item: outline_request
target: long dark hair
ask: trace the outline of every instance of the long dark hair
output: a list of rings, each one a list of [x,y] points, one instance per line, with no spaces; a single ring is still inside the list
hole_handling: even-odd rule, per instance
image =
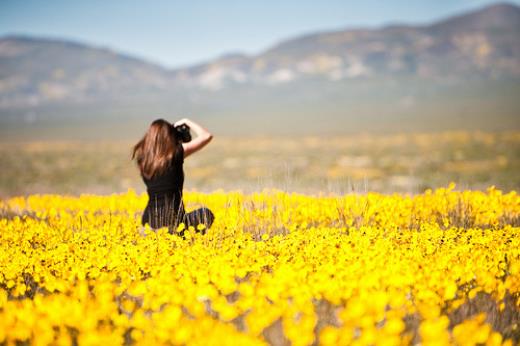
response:
[[[145,178],[150,179],[155,176],[163,173],[167,168],[178,148],[179,142],[176,136],[173,125],[164,119],[157,119],[152,122],[146,133],[138,143],[134,145],[132,155],[132,160],[136,159],[139,168],[141,173]]]

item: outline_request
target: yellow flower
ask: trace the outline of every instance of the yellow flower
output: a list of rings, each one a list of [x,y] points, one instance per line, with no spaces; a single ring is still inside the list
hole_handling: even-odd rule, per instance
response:
[[[178,232],[179,233],[185,229],[185,225],[182,221],[177,227],[176,232]]]
[[[207,234],[196,233],[192,225],[184,238],[170,235],[165,228],[155,232],[148,227],[141,236],[139,214],[147,203],[147,196],[130,191],[126,194],[107,196],[84,195],[80,196],[36,195],[0,201],[0,208],[11,208],[26,216],[0,219],[0,343],[119,344],[130,338],[137,344],[264,345],[273,340],[287,340],[295,345],[345,345],[356,344],[393,345],[409,344],[418,338],[422,345],[461,344],[512,345],[486,322],[485,315],[469,316],[450,330],[448,316],[477,297],[495,303],[499,318],[507,318],[507,312],[520,306],[520,229],[513,222],[520,217],[520,196],[515,192],[503,193],[494,187],[486,191],[454,191],[455,184],[414,196],[377,194],[334,196],[311,196],[274,191],[249,194],[219,191],[209,194],[190,192],[185,197],[187,206],[205,204],[218,216]],[[187,226],[181,222],[175,231],[184,232]],[[511,323],[511,331],[519,328]],[[202,223],[197,230],[205,229]]]

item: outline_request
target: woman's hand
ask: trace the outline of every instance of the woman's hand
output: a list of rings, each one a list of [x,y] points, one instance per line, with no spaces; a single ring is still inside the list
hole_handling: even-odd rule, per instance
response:
[[[174,123],[174,127],[175,127],[179,126],[183,124],[187,124],[189,126],[189,124],[190,120],[186,118],[183,118]]]
[[[187,118],[184,118],[174,123],[174,127],[176,127],[185,124],[196,134],[196,138],[191,141],[186,143],[182,143],[184,150],[184,158],[201,149],[205,146],[212,140],[213,136],[210,132],[197,123]]]

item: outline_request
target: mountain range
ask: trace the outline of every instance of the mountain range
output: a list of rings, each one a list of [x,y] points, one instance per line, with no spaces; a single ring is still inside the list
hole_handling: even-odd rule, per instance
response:
[[[424,25],[395,25],[366,29],[361,28],[319,32],[283,41],[256,55],[229,54],[205,63],[185,68],[171,69],[123,54],[106,47],[96,47],[64,40],[15,35],[0,37],[0,125],[11,130],[32,124],[81,123],[90,121],[114,123],[122,120],[140,124],[160,114],[197,114],[224,132],[234,133],[238,125],[244,131],[271,131],[291,134],[290,126],[297,132],[341,132],[340,128],[347,130],[367,130],[477,127],[500,129],[518,125],[520,106],[518,99],[520,75],[520,7],[512,4],[501,3]]]

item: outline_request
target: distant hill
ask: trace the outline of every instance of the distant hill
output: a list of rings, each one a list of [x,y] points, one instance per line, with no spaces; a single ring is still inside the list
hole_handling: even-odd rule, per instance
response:
[[[9,36],[0,39],[0,88],[2,92],[0,98],[0,104],[2,108],[22,106],[34,106],[48,102],[58,102],[64,100],[84,101],[89,99],[106,98],[125,92],[151,92],[169,87],[173,80],[165,69],[147,62],[117,53],[109,49],[103,48],[96,48],[73,42],[18,36]]]
[[[198,114],[225,131],[233,124],[252,131],[278,131],[280,127],[292,126],[299,131],[340,131],[335,123],[351,130],[387,130],[400,121],[412,129],[417,125],[437,127],[442,119],[451,121],[447,127],[512,127],[517,123],[520,110],[518,98],[520,75],[520,7],[509,4],[498,4],[422,26],[395,25],[374,29],[349,29],[311,34],[284,41],[257,55],[229,54],[204,64],[181,69],[169,69],[104,48],[61,40],[11,35],[0,38],[0,124],[13,129],[19,124],[49,124],[60,119],[73,125],[74,121],[101,120],[116,122],[123,120],[138,122],[162,114]],[[294,121],[319,119],[318,127],[294,126]],[[280,133],[291,132],[287,128]]]
[[[383,77],[416,76],[433,80],[447,80],[455,78],[503,78],[520,76],[520,7],[507,4],[498,4],[478,11],[450,18],[434,24],[416,27],[402,25],[385,27],[373,30],[364,29],[317,33],[282,42],[258,56],[233,56],[220,59],[210,63],[184,70],[174,71],[178,79],[199,86],[218,89],[229,83],[258,83],[277,84],[310,77],[318,76],[331,80],[339,80],[366,77]]]

